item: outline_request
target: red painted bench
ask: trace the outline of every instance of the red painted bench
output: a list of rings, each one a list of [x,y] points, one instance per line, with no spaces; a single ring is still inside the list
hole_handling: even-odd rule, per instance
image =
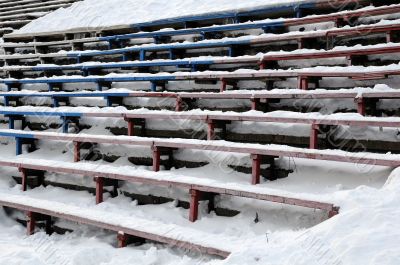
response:
[[[219,141],[210,141],[178,139],[142,138],[138,137],[106,136],[79,135],[55,133],[49,133],[39,132],[31,133],[22,131],[8,130],[0,130],[0,136],[11,137],[18,139],[32,140],[35,139],[61,141],[69,141],[74,142],[74,161],[78,162],[81,158],[80,151],[82,143],[101,143],[126,145],[147,146],[152,149],[153,155],[153,171],[160,171],[160,157],[162,149],[191,149],[232,153],[239,153],[250,154],[252,159],[252,184],[260,184],[260,168],[263,158],[267,158],[272,170],[271,173],[273,176],[275,167],[275,157],[293,157],[318,160],[324,160],[340,162],[356,163],[366,165],[371,165],[395,167],[400,166],[400,159],[397,155],[389,156],[389,160],[379,154],[369,153],[355,153],[331,150],[320,150],[299,148],[295,148],[283,145],[270,145],[248,144]],[[312,132],[311,140],[315,140],[317,127],[314,124]],[[27,140],[26,144],[33,144]],[[343,124],[346,124],[344,120]]]
[[[353,65],[353,60],[361,56],[365,56],[383,54],[381,55],[387,54],[400,53],[400,44],[398,45],[392,45],[386,46],[378,45],[375,47],[358,48],[354,48],[350,47],[339,50],[319,51],[313,52],[293,52],[270,54],[264,55],[260,67],[262,69],[267,69],[271,62],[293,60],[309,60],[322,59],[344,57],[348,60],[348,66]]]
[[[208,193],[233,196],[260,200],[283,204],[291,205],[327,211],[330,218],[338,213],[339,208],[329,203],[319,202],[301,198],[297,198],[281,195],[279,191],[269,190],[264,188],[245,185],[237,183],[226,183],[208,180],[203,178],[189,177],[171,174],[170,172],[154,172],[142,170],[130,170],[129,173],[121,173],[119,167],[109,166],[101,166],[94,164],[85,164],[52,161],[46,160],[36,160],[28,159],[16,160],[0,160],[0,166],[9,167],[14,167],[20,170],[22,178],[22,189],[27,190],[27,178],[30,170],[57,173],[78,175],[82,176],[93,177],[96,183],[96,204],[103,203],[104,183],[104,179],[118,180],[136,183],[166,187],[174,187],[189,190],[190,196],[190,207],[189,220],[194,223],[198,217],[198,211],[199,201],[202,195]]]
[[[43,220],[45,221],[47,234],[51,234],[52,230],[52,218],[57,218],[81,224],[93,226],[102,229],[113,231],[117,234],[118,248],[126,247],[130,236],[141,238],[155,242],[166,244],[171,247],[185,249],[210,255],[215,255],[224,258],[230,256],[231,250],[228,244],[222,247],[217,245],[214,241],[224,240],[223,236],[217,236],[206,233],[185,227],[169,224],[166,228],[170,230],[164,229],[165,223],[148,220],[138,216],[133,219],[134,223],[121,222],[126,216],[119,216],[114,213],[88,208],[83,208],[62,203],[33,198],[25,196],[0,194],[0,206],[6,207],[25,212],[27,225],[27,236],[34,234],[37,222]],[[227,236],[227,240],[232,239]],[[119,220],[115,221],[118,216]],[[187,235],[191,234],[192,238]]]

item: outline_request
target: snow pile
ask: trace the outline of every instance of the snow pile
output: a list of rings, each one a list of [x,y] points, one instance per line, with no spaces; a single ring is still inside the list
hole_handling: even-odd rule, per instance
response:
[[[336,200],[341,207],[341,213],[333,218],[310,229],[303,231],[286,234],[276,233],[269,235],[269,244],[249,249],[245,249],[240,253],[235,253],[227,260],[225,264],[278,264],[282,265],[301,264],[330,264],[334,265],[355,264],[376,264],[395,265],[399,264],[400,238],[400,224],[398,220],[400,199],[400,168],[394,170],[383,188],[379,189],[361,186],[354,190],[335,193]]]
[[[146,1],[136,0],[87,0],[73,4],[70,8],[62,8],[56,11],[34,21],[14,33],[31,33],[68,30],[68,29],[79,28],[105,27],[116,25],[123,25],[155,21],[156,20],[187,16],[218,12],[245,10],[249,10],[262,7],[271,7],[279,5],[287,5],[296,3],[311,2],[317,2],[314,0],[249,0],[245,1],[237,0],[221,0],[217,1],[209,0],[172,0],[168,1],[160,0],[150,0]]]

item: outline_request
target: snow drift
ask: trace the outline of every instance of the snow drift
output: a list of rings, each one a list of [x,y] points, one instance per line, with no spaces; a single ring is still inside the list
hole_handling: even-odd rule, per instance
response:
[[[259,7],[267,7],[279,5],[308,2],[317,2],[314,0],[250,0],[245,1],[239,0],[220,0],[216,1],[210,0],[172,0],[168,1],[162,0],[150,0],[146,1],[136,0],[116,0],[112,1],[106,0],[87,0],[73,4],[70,8],[62,8],[56,11],[34,21],[14,33],[34,33],[67,30],[77,28],[105,27],[110,26],[131,24],[155,21],[156,20],[172,18],[193,15],[197,15],[216,12],[222,12],[240,10],[250,10]]]

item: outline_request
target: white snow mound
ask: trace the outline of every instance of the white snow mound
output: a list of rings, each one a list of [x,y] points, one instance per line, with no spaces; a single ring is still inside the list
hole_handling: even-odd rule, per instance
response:
[[[108,26],[123,25],[155,21],[156,20],[220,12],[242,10],[249,10],[258,7],[267,7],[280,5],[287,5],[295,3],[312,2],[316,2],[316,0],[249,0],[245,1],[239,0],[171,0],[167,1],[163,0],[149,0],[145,1],[141,0],[87,0],[73,4],[70,8],[62,8],[32,22],[14,33],[33,33],[68,30],[78,28],[106,27]]]

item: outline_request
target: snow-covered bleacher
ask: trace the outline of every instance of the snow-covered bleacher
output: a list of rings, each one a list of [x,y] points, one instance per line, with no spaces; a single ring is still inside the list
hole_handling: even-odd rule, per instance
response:
[[[7,31],[0,32],[1,36],[7,33],[11,33],[14,29],[18,29],[24,26],[30,22],[51,12],[60,8],[64,8],[68,7],[72,4],[78,0],[34,0],[30,1],[22,0],[20,1],[11,1],[0,3],[0,24],[5,27],[6,26],[10,29]]]
[[[28,234],[34,234],[36,221],[46,221],[47,227],[52,227],[51,216],[118,232],[118,246],[125,246],[128,235],[225,258],[237,250],[243,235],[231,238],[204,232],[192,223],[200,218],[218,218],[201,212],[203,201],[208,201],[208,213],[216,211],[215,197],[219,196],[221,205],[246,211],[242,198],[254,200],[253,210],[265,212],[275,204],[315,209],[323,221],[340,213],[337,198],[304,192],[286,191],[284,186],[273,186],[282,179],[297,181],[292,175],[292,161],[323,167],[331,163],[377,168],[394,168],[400,166],[400,155],[387,153],[388,146],[399,151],[398,139],[400,124],[398,110],[400,67],[400,5],[395,1],[324,1],[311,1],[236,11],[187,16],[114,26],[82,27],[46,32],[17,32],[6,34],[0,46],[4,52],[0,57],[1,117],[0,137],[7,149],[5,157],[0,159],[0,166],[9,170],[22,186],[20,193],[0,194],[0,205],[27,212]],[[167,226],[168,222],[137,216],[137,222],[124,221],[124,214],[42,199],[30,198],[28,186],[35,188],[49,183],[67,189],[69,185],[93,192],[98,205],[108,200],[120,188],[126,196],[153,196],[185,201],[190,223],[171,224],[171,230],[157,228]],[[41,1],[19,0],[12,5],[6,1],[0,1],[0,23],[27,21],[57,8],[71,5],[74,1],[61,0]],[[220,153],[225,166],[241,176],[231,178],[224,171],[202,172],[203,154]],[[365,130],[366,135],[356,136],[341,133],[344,128],[350,131]],[[196,173],[178,172],[184,166],[201,168]],[[99,145],[102,158],[96,160],[93,149]],[[227,196],[236,198],[224,205]],[[88,184],[82,180],[89,178],[94,180]],[[338,146],[332,138],[343,141]],[[124,190],[128,184],[136,187]],[[15,169],[19,170],[19,176],[15,177]]]

